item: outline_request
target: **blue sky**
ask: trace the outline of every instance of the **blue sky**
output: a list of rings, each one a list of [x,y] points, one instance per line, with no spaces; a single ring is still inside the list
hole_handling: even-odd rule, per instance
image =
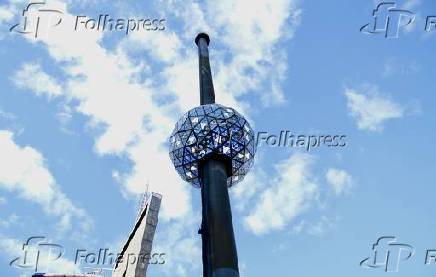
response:
[[[434,211],[436,149],[434,77],[436,32],[424,30],[427,16],[436,15],[436,5],[430,0],[397,1],[398,7],[412,11],[416,21],[400,30],[399,37],[387,39],[383,34],[370,35],[359,32],[361,26],[373,22],[372,13],[378,1],[295,1],[159,1],[47,1],[46,6],[63,12],[61,25],[42,29],[38,38],[9,31],[10,27],[23,20],[20,16],[27,2],[18,0],[0,0],[0,12],[0,276],[30,276],[29,271],[9,266],[9,262],[22,254],[21,245],[31,236],[44,236],[51,242],[63,245],[66,252],[62,259],[48,266],[50,271],[86,271],[83,264],[73,264],[76,249],[95,251],[107,247],[116,252],[127,237],[133,225],[140,196],[149,182],[150,189],[164,195],[153,251],[166,253],[166,264],[149,266],[149,276],[201,276],[201,241],[197,231],[201,220],[200,193],[178,177],[168,158],[166,140],[179,116],[199,103],[197,53],[193,39],[198,32],[205,31],[211,36],[210,52],[217,102],[237,109],[249,119],[255,130],[275,134],[288,130],[297,135],[345,135],[346,146],[312,148],[259,146],[255,165],[245,180],[230,190],[241,276],[385,276],[433,276],[436,272],[436,263],[425,265],[426,250],[436,249]],[[414,246],[415,256],[400,263],[399,272],[390,273],[358,266],[362,260],[372,255],[372,246],[380,236],[396,236],[397,242]],[[135,31],[127,35],[119,31],[74,30],[74,20],[79,14],[98,19],[98,14],[108,14],[114,19],[165,18],[165,31]]]

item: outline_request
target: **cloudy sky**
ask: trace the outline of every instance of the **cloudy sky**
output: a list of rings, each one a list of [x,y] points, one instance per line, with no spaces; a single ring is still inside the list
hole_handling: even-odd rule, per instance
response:
[[[383,269],[370,269],[359,266],[360,261],[373,255],[372,246],[380,236],[396,236],[397,242],[413,245],[415,256],[401,263],[397,276],[434,276],[436,263],[426,265],[426,250],[436,249],[434,211],[435,179],[435,67],[436,23],[425,29],[427,16],[436,15],[436,4],[431,0],[398,1],[398,7],[412,11],[415,15],[414,23],[400,29],[398,38],[385,38],[383,34],[370,35],[359,32],[361,27],[373,21],[372,13],[379,1],[368,0],[350,1],[263,0],[183,1],[107,1],[103,0],[51,1],[33,6],[26,14],[30,19],[24,35],[23,11],[29,2],[20,0],[0,0],[0,276],[29,276],[31,271],[9,266],[9,262],[21,255],[23,243],[31,236],[44,236],[48,242],[63,245],[66,254],[55,263],[43,264],[47,271],[85,272],[88,265],[74,263],[77,248],[97,252],[102,247],[117,252],[131,230],[137,213],[139,198],[146,188],[164,195],[153,250],[166,253],[165,265],[150,265],[149,276],[201,276],[201,239],[197,233],[201,220],[200,192],[180,179],[169,160],[167,141],[177,119],[199,103],[197,50],[193,40],[198,32],[206,32],[211,36],[210,53],[217,102],[235,108],[249,119],[256,132],[279,135],[282,130],[297,136],[342,136],[344,146],[328,146],[322,143],[308,150],[306,146],[274,147],[263,141],[256,154],[255,165],[245,180],[230,190],[241,276],[383,276]],[[85,22],[105,14],[115,20],[163,19],[164,30],[98,30]],[[38,33],[34,24],[39,15]]]

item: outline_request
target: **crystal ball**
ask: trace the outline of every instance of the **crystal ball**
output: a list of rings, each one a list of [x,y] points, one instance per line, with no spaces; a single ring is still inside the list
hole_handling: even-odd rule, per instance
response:
[[[177,122],[169,140],[169,151],[170,157],[177,171],[181,178],[197,188],[201,187],[201,181],[199,177],[199,161],[213,154],[219,154],[228,157],[231,161],[231,174],[227,180],[228,187],[230,187],[243,179],[248,172],[252,165],[256,150],[256,146],[254,132],[250,125],[244,117],[232,108],[227,107],[217,104],[210,104],[197,107],[189,111]]]

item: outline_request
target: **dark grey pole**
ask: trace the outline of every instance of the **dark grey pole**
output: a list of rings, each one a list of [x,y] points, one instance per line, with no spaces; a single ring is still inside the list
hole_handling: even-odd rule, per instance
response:
[[[199,33],[196,38],[195,41],[198,47],[199,61],[199,69],[200,91],[200,104],[202,105],[215,103],[215,97],[212,76],[210,66],[209,58],[208,47],[210,40],[208,35],[204,33]]]
[[[227,185],[227,180],[231,166],[231,160],[216,154],[205,159],[200,165],[200,171],[202,184],[201,188],[202,204],[202,226],[199,232],[202,236],[203,258],[203,277],[239,277],[238,263],[236,247],[232,222],[232,216]],[[209,38],[207,34],[201,33],[196,37],[195,41],[199,50],[200,104],[202,105],[215,103],[215,98],[208,52]]]
[[[239,276],[238,269],[238,263],[236,247],[232,223],[232,217],[227,186],[227,180],[228,176],[226,162],[217,157],[206,160],[202,165],[201,170],[203,183],[202,192],[204,199],[206,219],[206,231],[206,237],[206,249],[207,253],[205,258],[208,263],[207,269],[211,271],[209,276],[216,277],[235,277]]]

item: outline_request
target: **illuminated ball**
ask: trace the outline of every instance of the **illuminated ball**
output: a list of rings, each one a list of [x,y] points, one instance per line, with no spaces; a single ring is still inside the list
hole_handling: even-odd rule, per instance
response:
[[[256,150],[256,146],[254,132],[245,118],[233,109],[217,104],[210,104],[197,107],[189,111],[178,121],[170,137],[169,144],[169,151],[170,157],[177,171],[181,178],[196,187],[201,187],[201,182],[199,176],[199,161],[213,154],[218,154],[226,156],[231,159],[231,174],[227,181],[229,187],[242,180],[249,170],[252,165]]]

